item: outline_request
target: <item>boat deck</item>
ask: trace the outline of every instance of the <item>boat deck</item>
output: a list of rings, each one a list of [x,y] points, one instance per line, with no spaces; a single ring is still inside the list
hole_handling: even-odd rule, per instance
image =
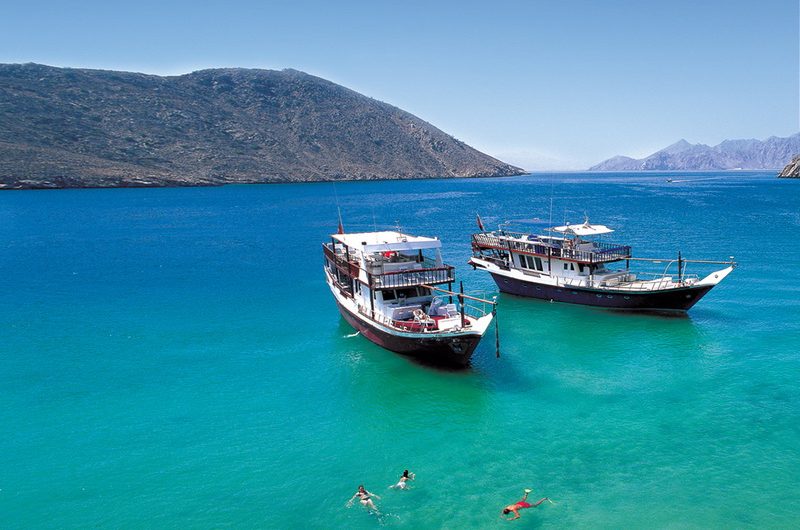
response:
[[[552,257],[587,264],[609,263],[626,259],[631,257],[631,247],[627,246],[593,241],[583,241],[575,243],[571,240],[558,238],[546,238],[518,233],[505,232],[501,234],[489,233],[473,234],[473,250],[491,249],[505,252],[510,251],[518,253],[543,257]]]

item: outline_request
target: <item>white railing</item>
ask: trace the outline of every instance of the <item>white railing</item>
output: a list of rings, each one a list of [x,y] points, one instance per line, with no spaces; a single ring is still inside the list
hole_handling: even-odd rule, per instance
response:
[[[575,278],[563,277],[556,277],[557,286],[570,287],[585,287],[603,289],[638,291],[654,291],[678,288],[692,285],[699,280],[698,275],[684,275],[681,282],[674,281],[674,277],[650,273],[626,273],[609,279],[596,278],[591,281],[588,277]]]

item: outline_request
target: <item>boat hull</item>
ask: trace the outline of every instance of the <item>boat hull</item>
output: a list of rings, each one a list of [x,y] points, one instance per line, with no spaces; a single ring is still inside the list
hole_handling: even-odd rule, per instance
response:
[[[687,311],[712,289],[713,285],[702,285],[655,291],[626,291],[577,287],[554,286],[530,281],[526,281],[491,272],[493,278],[501,292],[521,296],[568,303],[626,310],[659,311]]]
[[[483,336],[478,333],[465,333],[454,335],[443,335],[427,337],[416,337],[409,335],[388,333],[367,320],[355,315],[345,307],[337,300],[338,309],[346,321],[364,337],[379,346],[397,353],[417,358],[427,363],[460,367],[467,366],[475,349]]]

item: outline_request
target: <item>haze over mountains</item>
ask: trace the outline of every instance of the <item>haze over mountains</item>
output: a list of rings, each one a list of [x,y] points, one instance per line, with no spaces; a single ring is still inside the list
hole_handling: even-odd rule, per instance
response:
[[[521,174],[525,172],[482,153],[407,112],[325,80],[294,70],[215,69],[168,77],[125,72],[59,68],[34,64],[0,65],[0,186],[7,188],[125,186],[202,185],[242,183],[498,176]]]
[[[726,140],[715,146],[700,144],[691,144],[683,139],[643,159],[635,159],[624,156],[616,156],[591,167],[588,171],[679,170],[716,170],[739,169],[782,169],[796,154],[800,154],[800,132],[786,138],[772,137],[762,141],[754,139]]]

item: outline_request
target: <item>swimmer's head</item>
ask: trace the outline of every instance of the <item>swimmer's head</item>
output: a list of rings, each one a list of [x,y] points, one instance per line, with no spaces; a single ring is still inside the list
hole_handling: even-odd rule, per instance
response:
[[[508,508],[504,508],[502,513],[505,514],[511,513],[510,512],[510,510]]]
[[[404,477],[408,478],[409,476],[409,472],[406,468],[403,473],[403,477]]]
[[[359,491],[364,491],[365,489],[363,485],[359,485],[358,488]]]

